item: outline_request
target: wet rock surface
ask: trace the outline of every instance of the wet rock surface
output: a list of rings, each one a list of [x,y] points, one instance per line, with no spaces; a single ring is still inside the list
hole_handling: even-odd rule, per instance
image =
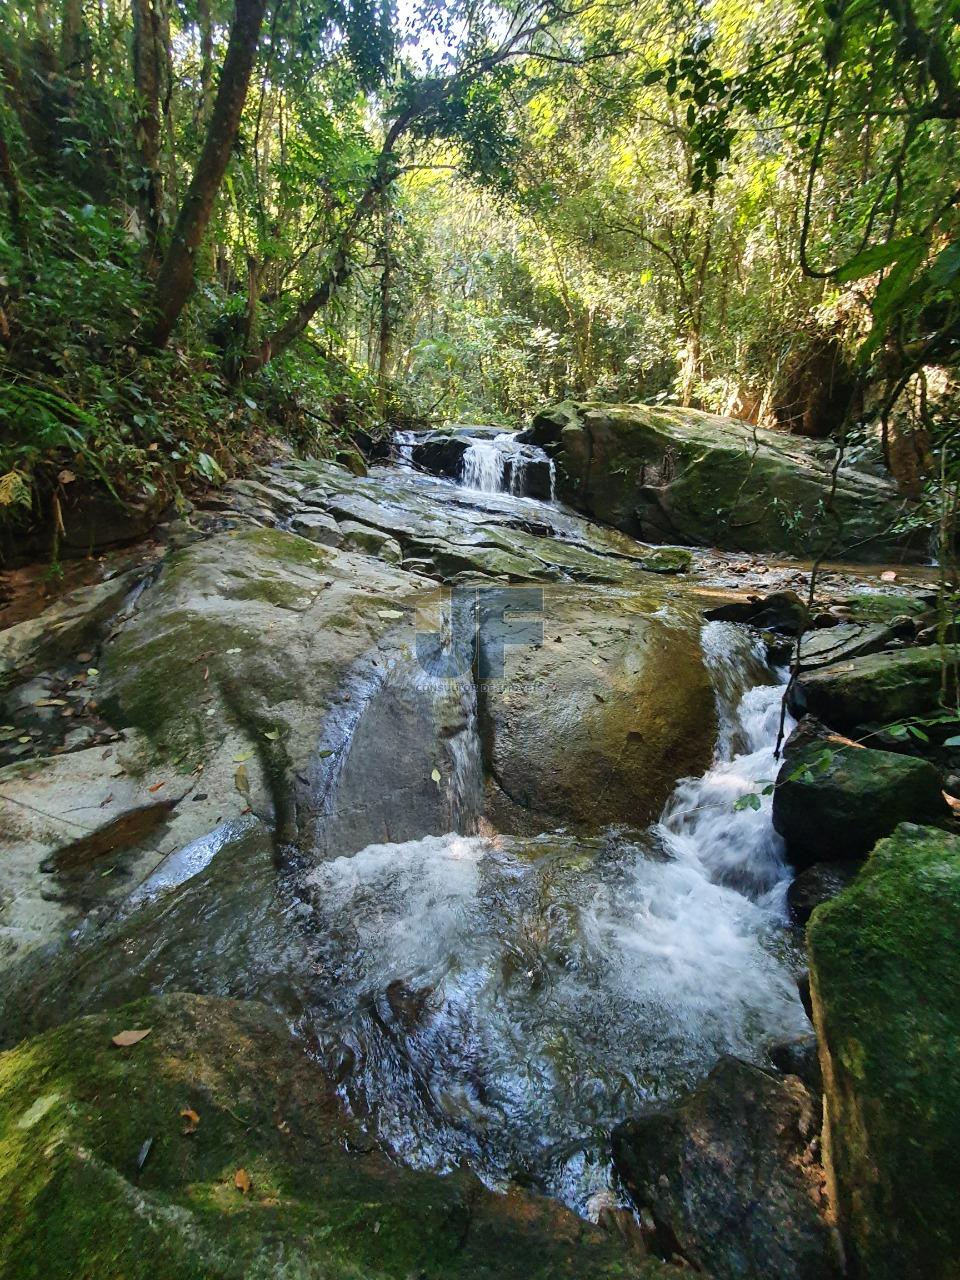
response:
[[[797,1077],[778,1079],[753,1066],[727,1057],[716,1066],[706,1081],[674,1111],[628,1121],[613,1130],[613,1150],[617,1169],[636,1206],[650,1211],[661,1237],[698,1268],[721,1280],[763,1275],[818,1280],[842,1275],[839,1255],[828,1220],[818,1158],[816,1112],[813,1101]]]
[[[333,1085],[325,1080],[280,1019],[261,1005],[177,995],[136,1003],[114,1013],[72,1022],[0,1058],[0,1238],[5,1258],[16,1258],[17,1274],[69,1279],[90,1273],[185,1280],[258,1274],[279,1277],[323,1276],[338,1279],[484,1277],[524,1280],[599,1277],[664,1280],[678,1272],[655,1261],[624,1256],[619,1240],[548,1201],[518,1191],[496,1196],[465,1172],[445,1179],[400,1169],[370,1149],[358,1127],[343,1116]],[[147,1032],[136,1044],[118,1049],[111,1038],[129,1028]]]
[[[507,831],[531,821],[538,828],[568,821],[595,828],[611,821],[641,828],[658,813],[678,777],[700,773],[710,757],[717,730],[712,691],[701,654],[697,626],[692,626],[691,603],[650,587],[644,592],[616,592],[597,598],[559,588],[545,594],[541,644],[505,649],[505,678],[501,686],[492,681],[481,697],[481,726],[491,778],[491,817]],[[496,624],[481,632],[481,649],[496,646]]]
[[[726,1053],[815,1079],[795,982],[800,967],[780,907],[789,871],[769,822],[770,796],[742,811],[733,803],[770,777],[784,673],[771,673],[756,627],[792,627],[805,598],[798,566],[644,544],[539,497],[467,489],[413,470],[285,461],[229,486],[160,530],[140,595],[100,607],[69,599],[31,630],[32,646],[77,609],[77,630],[16,667],[4,696],[0,805],[12,835],[0,849],[0,1004],[5,1042],[159,994],[157,1026],[174,991],[263,1003],[289,1020],[310,1050],[320,1098],[335,1086],[369,1131],[337,1114],[336,1139],[390,1151],[401,1163],[448,1172],[466,1162],[490,1184],[537,1186],[607,1226],[605,1237],[580,1222],[571,1257],[534,1246],[530,1275],[594,1275],[586,1240],[615,1244],[616,1276],[674,1274],[645,1254],[681,1255],[718,1276],[756,1256],[776,1204],[785,1205],[796,1275],[813,1275],[815,1229],[790,1198],[806,1178],[819,1222],[815,1119],[800,1124],[796,1083],[758,1074],[781,1091],[772,1102],[751,1074],[746,1093],[781,1118],[750,1137],[769,1195],[750,1184],[740,1154],[722,1158],[735,1173],[725,1206],[715,1169],[682,1174],[704,1199],[701,1217],[667,1193],[636,1222],[610,1188],[608,1132],[624,1115],[667,1105],[664,1134],[694,1105],[681,1097]],[[394,1256],[353,1253],[309,1191],[294,1195],[311,1233],[285,1216],[291,1197],[275,1179],[270,1231],[320,1276],[398,1275],[520,1274],[495,1248],[446,1263],[444,1233]],[[855,574],[826,568],[815,610],[832,625],[804,636],[803,681],[831,673],[873,648],[910,638],[897,613],[923,619],[923,588],[878,589],[852,608]],[[186,1199],[168,1185],[136,1211],[151,1223],[172,1212],[188,1234],[171,1233],[168,1255],[192,1277],[262,1265],[262,1239],[222,1241],[220,1182],[201,1171]],[[370,1157],[389,1170],[392,1215],[410,1208],[418,1242],[427,1236],[415,1188],[472,1186],[501,1233],[505,1203],[556,1242],[567,1240],[564,1211],[526,1196],[492,1198],[459,1172],[441,1183]],[[531,493],[547,495],[550,471],[509,445],[501,476],[509,488],[514,452]],[[749,1198],[724,1253],[709,1231],[741,1193]],[[110,1156],[105,1174],[125,1203],[147,1185]],[[729,1096],[708,1104],[717,1117],[716,1150],[727,1144],[735,1110]],[[746,627],[703,621],[705,608],[731,604]],[[361,1187],[339,1147],[331,1168],[357,1196]],[[457,431],[460,466],[477,433]],[[55,1167],[48,1187],[65,1187],[74,1174]],[[264,1055],[284,1052],[263,1028]]]

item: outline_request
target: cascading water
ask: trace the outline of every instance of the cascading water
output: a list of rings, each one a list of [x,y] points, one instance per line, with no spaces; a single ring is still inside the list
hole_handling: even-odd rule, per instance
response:
[[[555,465],[544,451],[537,446],[519,442],[515,433],[500,433],[491,439],[478,437],[473,439],[464,452],[461,479],[462,487],[488,493],[509,493],[515,496],[525,496],[528,492],[531,467],[535,465],[548,477],[547,487],[550,502],[555,499]]]
[[[715,762],[700,779],[681,781],[658,823],[639,841],[546,835],[533,840],[448,834],[397,844],[379,844],[320,865],[310,876],[319,950],[310,1024],[350,1106],[368,1117],[380,1140],[410,1164],[448,1170],[465,1158],[491,1186],[521,1178],[586,1213],[589,1197],[611,1184],[603,1135],[617,1120],[666,1099],[703,1077],[723,1052],[761,1060],[767,1044],[807,1029],[781,913],[786,873],[765,797],[759,810],[734,808],[735,800],[771,776],[782,685],[750,637],[730,624],[710,623],[703,630],[704,655],[713,676],[721,724]],[[468,732],[463,740],[465,778],[479,769]]]
[[[403,470],[412,470],[414,465],[413,460],[413,448],[416,441],[416,433],[412,431],[404,431],[398,430],[393,434],[397,447],[397,466]]]

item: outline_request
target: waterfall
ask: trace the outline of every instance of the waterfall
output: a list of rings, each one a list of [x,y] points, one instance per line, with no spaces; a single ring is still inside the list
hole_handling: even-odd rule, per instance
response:
[[[462,487],[489,493],[498,493],[503,492],[506,453],[498,443],[501,437],[497,437],[492,441],[479,439],[472,442],[465,451],[463,456]]]
[[[555,495],[555,464],[539,446],[519,442],[516,433],[503,432],[490,439],[474,438],[464,452],[460,484],[465,488],[488,493],[508,493],[522,498],[539,488],[541,492],[535,495],[554,501]],[[546,486],[532,484],[532,471],[537,467],[549,478]]]
[[[413,470],[413,447],[416,440],[416,433],[412,431],[404,431],[398,430],[393,434],[397,447],[397,467],[403,470]]]

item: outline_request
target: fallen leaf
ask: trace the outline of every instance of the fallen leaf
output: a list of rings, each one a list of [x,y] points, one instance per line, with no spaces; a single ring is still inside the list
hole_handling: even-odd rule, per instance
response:
[[[208,666],[204,668],[203,679],[206,682],[209,678],[209,667]]]
[[[182,1109],[179,1116],[184,1119],[186,1123],[182,1131],[184,1135],[189,1135],[196,1132],[200,1123],[200,1118],[197,1112],[191,1109]]]
[[[378,615],[381,619],[390,620],[399,619],[404,616],[402,611],[390,609],[382,609],[378,611]]]
[[[269,740],[274,741],[278,740],[280,736],[279,731],[280,730],[275,729],[264,732],[264,737]]]
[[[895,571],[889,570],[881,573],[880,580],[884,582],[892,582],[896,581],[898,575]]]
[[[88,677],[95,677],[99,675],[99,669],[92,667],[88,668],[86,673]]]
[[[145,1029],[133,1029],[121,1031],[112,1037],[112,1042],[115,1046],[123,1048],[130,1047],[140,1042],[149,1034],[152,1028]]]
[[[242,763],[251,758],[253,754],[251,750],[234,755],[233,760],[234,763]]]
[[[243,1194],[247,1194],[252,1188],[252,1180],[244,1168],[238,1168],[235,1175],[234,1181],[235,1187]]]
[[[58,482],[61,484],[68,484],[72,482],[76,479],[75,473],[65,467],[58,474]]]
[[[60,698],[50,698],[48,699],[41,699],[34,702],[33,705],[37,707],[67,706],[67,700]]]
[[[99,807],[103,808],[107,806],[113,800],[114,796],[112,792],[111,792],[100,802]]]
[[[441,773],[437,768],[433,768],[431,775],[431,779],[439,786],[441,779]]]
[[[92,662],[93,655],[91,652],[82,652],[77,655],[77,661],[84,663]]]
[[[331,749],[323,749],[318,752],[318,758],[325,759],[333,755],[334,751]]]
[[[149,786],[147,790],[151,793],[155,793],[157,791],[165,785],[165,780]]]
[[[248,775],[244,765],[240,764],[235,773],[235,785],[238,792],[248,798],[250,793],[250,787]]]

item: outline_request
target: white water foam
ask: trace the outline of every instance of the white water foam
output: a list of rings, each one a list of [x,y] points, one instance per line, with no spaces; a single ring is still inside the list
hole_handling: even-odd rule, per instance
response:
[[[549,467],[550,485],[550,502],[555,499],[555,467],[553,462],[539,446],[521,443],[515,433],[500,433],[491,439],[475,438],[465,450],[461,481],[462,487],[488,493],[509,493],[515,496],[525,496],[527,489],[527,471],[531,463],[543,463]]]

